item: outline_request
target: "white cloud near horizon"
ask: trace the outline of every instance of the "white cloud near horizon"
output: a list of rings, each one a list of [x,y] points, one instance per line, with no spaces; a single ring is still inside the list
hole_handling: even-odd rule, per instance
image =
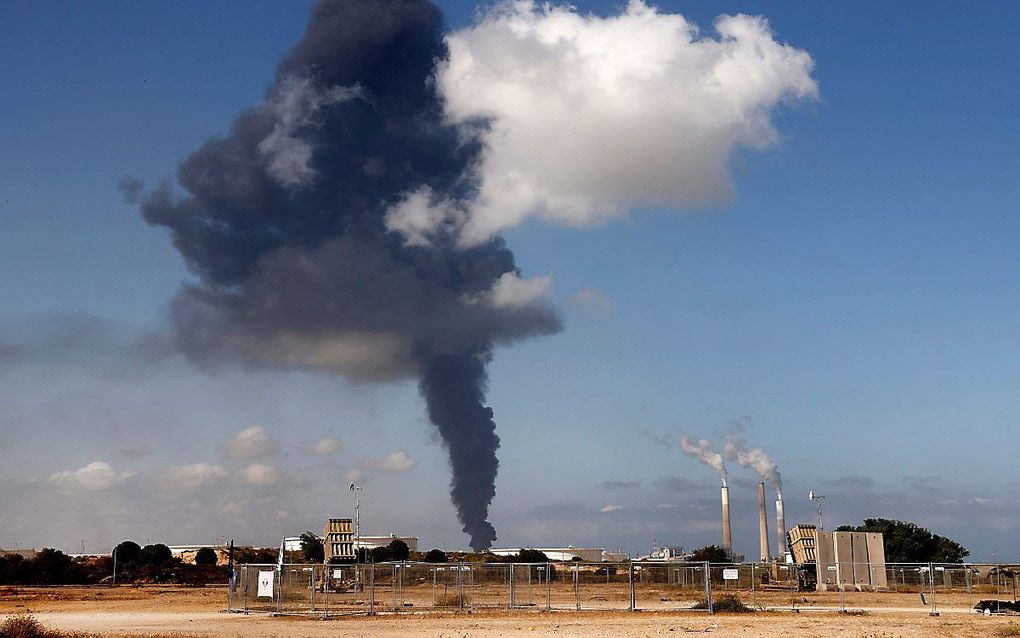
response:
[[[164,486],[177,489],[191,490],[199,488],[207,484],[226,478],[228,474],[227,470],[219,465],[204,463],[197,463],[174,466],[163,472],[161,483]]]
[[[333,437],[326,436],[316,441],[307,443],[302,448],[302,453],[311,456],[324,456],[338,453],[344,449],[341,441]]]
[[[224,456],[231,459],[244,460],[270,456],[276,453],[281,447],[280,443],[275,440],[263,426],[252,426],[236,433],[229,438],[224,445]]]
[[[253,463],[240,470],[237,474],[238,480],[247,485],[256,486],[267,486],[276,484],[282,479],[283,475],[279,468],[271,465],[260,463]]]
[[[52,473],[47,480],[50,484],[62,487],[82,489],[90,491],[104,491],[112,488],[135,476],[134,472],[126,471],[118,472],[109,463],[102,461],[95,461],[75,470],[68,470]]]
[[[379,459],[374,459],[366,461],[362,464],[362,469],[375,470],[391,473],[397,473],[407,471],[413,469],[418,466],[418,461],[410,456],[404,450],[399,450],[391,453]]]
[[[715,36],[706,36],[679,14],[661,12],[639,0],[632,0],[620,14],[605,17],[579,13],[573,8],[525,1],[497,3],[475,25],[447,35],[450,57],[437,68],[437,84],[445,101],[446,117],[453,123],[469,123],[483,117],[490,125],[478,134],[486,147],[480,164],[480,196],[467,212],[450,211],[420,195],[400,218],[405,227],[389,226],[413,240],[427,235],[429,228],[453,222],[460,226],[462,243],[474,244],[533,216],[571,226],[587,226],[626,214],[633,206],[701,207],[725,202],[733,193],[729,167],[734,152],[741,147],[764,149],[778,141],[771,117],[779,104],[817,97],[817,86],[811,75],[813,61],[806,52],[777,41],[765,18],[744,15],[722,16],[714,23]]]

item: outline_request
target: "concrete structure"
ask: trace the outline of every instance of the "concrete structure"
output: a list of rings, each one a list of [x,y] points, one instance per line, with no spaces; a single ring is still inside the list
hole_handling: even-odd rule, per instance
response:
[[[721,489],[722,517],[722,547],[725,549],[732,549],[729,498],[729,491],[728,486],[723,485]]]
[[[884,540],[881,533],[870,533],[845,531],[816,533],[815,555],[818,591],[835,590],[839,588],[860,590],[873,589],[883,589],[888,586],[884,552]],[[791,530],[791,542],[797,562],[802,562],[800,558],[808,558],[803,538],[794,538],[795,534]],[[796,526],[797,537],[802,535],[802,528],[808,528],[812,526]]]
[[[769,545],[766,507],[765,482],[760,482],[758,486],[759,500],[760,561],[767,562],[771,559]]]
[[[817,590],[822,591],[835,590],[837,585],[837,570],[833,532],[820,531],[816,533],[816,560]]]
[[[873,589],[884,589],[888,587],[885,556],[884,551],[884,539],[882,533],[867,532],[865,534],[868,559],[870,574],[870,584]]]
[[[786,560],[790,552],[788,548],[786,532],[784,507],[781,492],[776,501],[776,514],[777,524],[776,528],[777,550],[777,559],[781,561],[791,562]]]
[[[402,536],[391,533],[387,535],[363,535],[353,541],[355,550],[359,548],[372,549],[378,547],[388,546],[394,540],[400,540],[404,542],[412,552],[419,551],[419,540],[417,536]]]
[[[606,552],[604,548],[580,547],[567,546],[558,548],[505,548],[489,550],[497,556],[512,556],[520,553],[521,549],[533,549],[543,552],[550,561],[567,562],[576,559],[587,562],[599,562],[612,560],[610,556],[617,556],[619,553]]]
[[[323,531],[323,544],[326,562],[330,562],[334,559],[350,560],[355,558],[354,535],[352,519],[346,518],[331,518],[326,521]]]

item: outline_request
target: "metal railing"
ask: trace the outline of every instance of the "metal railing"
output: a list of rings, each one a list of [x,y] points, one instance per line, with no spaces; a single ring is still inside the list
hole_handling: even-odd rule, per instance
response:
[[[236,566],[229,586],[228,607],[231,611],[318,615],[393,613],[420,611],[495,609],[660,611],[699,610],[712,612],[721,597],[733,597],[750,608],[761,610],[839,610],[858,609],[937,612],[972,610],[981,601],[1014,601],[1020,586],[1020,567],[1002,564],[864,563],[840,563],[824,565],[728,564],[674,561],[534,563],[425,563],[405,561],[357,565],[269,564]]]

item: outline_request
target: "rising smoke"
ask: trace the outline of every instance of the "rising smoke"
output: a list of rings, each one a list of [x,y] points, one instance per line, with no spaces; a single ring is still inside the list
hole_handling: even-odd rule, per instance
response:
[[[722,455],[713,449],[710,442],[705,439],[699,439],[693,443],[689,436],[686,435],[681,438],[680,446],[684,454],[697,458],[702,463],[714,469],[718,474],[722,482],[723,487],[727,485],[727,473]]]
[[[779,103],[816,95],[810,55],[775,40],[764,19],[729,15],[716,21],[717,39],[703,36],[680,15],[663,13],[635,0],[617,17],[582,16],[571,8],[525,2],[499,4],[472,26],[444,37],[439,9],[426,0],[321,0],[301,40],[281,61],[263,102],[237,116],[226,136],[208,141],[179,166],[176,180],[147,191],[139,180],[126,178],[120,186],[150,224],[166,227],[197,281],[184,285],[170,305],[174,340],[198,365],[213,366],[239,361],[251,367],[314,370],[368,383],[414,377],[451,459],[451,497],[474,550],[486,549],[496,536],[487,514],[494,492],[499,442],[491,409],[485,406],[486,366],[496,346],[561,330],[560,318],[548,300],[550,278],[523,279],[498,232],[534,216],[579,226],[622,214],[633,205],[685,207],[719,203],[730,194],[729,158],[737,147],[767,148],[776,138],[770,115]]]
[[[772,484],[776,490],[780,501],[782,497],[782,478],[775,462],[760,448],[752,448],[741,434],[728,433],[726,439],[723,450],[723,454],[728,461],[736,461],[742,466],[753,470],[764,480]]]
[[[539,290],[519,278],[512,254],[498,236],[461,250],[448,233],[432,232],[428,244],[412,244],[386,228],[386,212],[404,202],[405,194],[427,186],[434,198],[461,207],[474,193],[473,169],[482,147],[463,128],[442,122],[442,104],[431,78],[435,61],[446,57],[439,10],[428,2],[408,0],[338,0],[319,3],[301,40],[284,58],[262,104],[238,116],[226,137],[210,140],[183,162],[176,176],[183,193],[167,184],[145,194],[138,180],[124,180],[122,190],[139,204],[146,222],[169,228],[175,245],[199,281],[184,286],[171,305],[175,342],[200,364],[212,366],[237,359],[251,366],[320,370],[364,382],[418,376],[429,414],[449,453],[452,470],[451,495],[473,549],[487,549],[496,537],[487,512],[495,491],[498,439],[491,409],[485,406],[486,366],[495,345],[560,330],[560,319]]]

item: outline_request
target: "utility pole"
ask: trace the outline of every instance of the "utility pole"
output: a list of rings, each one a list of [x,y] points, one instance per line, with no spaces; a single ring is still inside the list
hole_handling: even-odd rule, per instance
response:
[[[363,588],[361,581],[361,574],[360,570],[357,566],[360,562],[361,555],[360,536],[360,499],[359,492],[363,490],[362,486],[351,482],[349,489],[354,494],[355,502],[355,540],[354,544],[355,558],[355,590],[357,591]],[[373,568],[373,584],[374,582],[374,566]]]
[[[356,562],[361,562],[357,558],[357,553],[360,549],[360,501],[359,492],[362,491],[363,487],[352,482],[349,489],[354,494],[355,500],[355,542]]]
[[[826,497],[821,495],[816,494],[814,491],[810,491],[809,495],[809,499],[815,501],[817,506],[818,528],[818,532],[823,531],[823,521],[822,508],[821,501]]]

